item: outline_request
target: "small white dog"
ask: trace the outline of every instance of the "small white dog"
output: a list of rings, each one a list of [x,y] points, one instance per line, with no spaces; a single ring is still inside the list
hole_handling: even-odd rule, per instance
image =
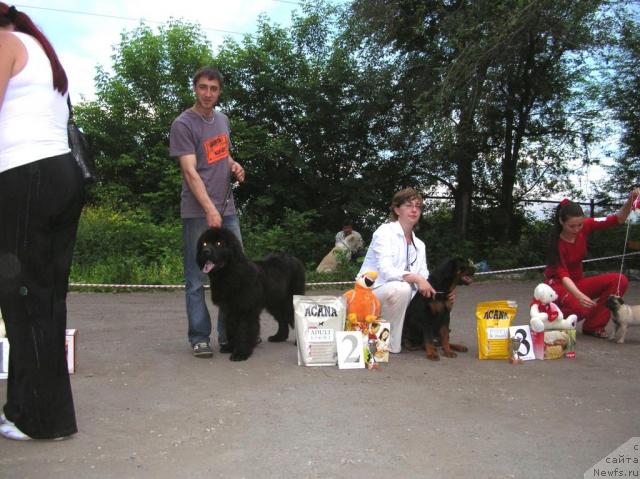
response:
[[[625,343],[624,341],[628,326],[640,325],[640,305],[632,306],[626,305],[622,297],[614,295],[609,295],[605,304],[608,309],[612,311],[611,320],[614,324],[614,328],[609,335],[609,340],[615,340],[619,344]]]

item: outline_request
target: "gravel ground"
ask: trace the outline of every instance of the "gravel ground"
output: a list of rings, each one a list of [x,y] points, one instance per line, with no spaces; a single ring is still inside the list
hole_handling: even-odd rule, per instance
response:
[[[482,300],[513,299],[521,306],[515,324],[528,324],[528,307],[536,282],[492,280],[459,289],[452,321],[452,338],[469,346],[471,352],[435,363],[427,360],[423,352],[402,352],[376,371],[298,367],[292,333],[288,343],[269,344],[265,337],[275,331],[275,322],[267,316],[262,319],[262,342],[248,361],[237,363],[218,353],[211,359],[192,358],[187,342],[183,294],[179,292],[109,293],[70,293],[69,298],[69,327],[78,328],[77,370],[72,379],[80,432],[70,439],[58,442],[36,441],[21,443],[0,439],[0,477],[5,478],[354,478],[460,478],[582,478],[585,471],[632,437],[640,436],[639,400],[640,328],[631,329],[623,346],[578,334],[575,360],[533,361],[517,366],[504,361],[478,361],[475,325],[475,305]],[[626,297],[629,303],[640,303],[640,283],[632,282]],[[307,294],[341,294],[336,291],[311,291]],[[6,381],[0,381],[0,395],[6,395]]]

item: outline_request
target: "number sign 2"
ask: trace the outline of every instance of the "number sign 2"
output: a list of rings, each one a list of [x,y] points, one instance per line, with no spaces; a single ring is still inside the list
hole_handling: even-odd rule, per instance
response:
[[[338,365],[340,369],[356,369],[365,368],[363,346],[363,336],[361,332],[357,331],[336,331],[336,336],[338,359]]]

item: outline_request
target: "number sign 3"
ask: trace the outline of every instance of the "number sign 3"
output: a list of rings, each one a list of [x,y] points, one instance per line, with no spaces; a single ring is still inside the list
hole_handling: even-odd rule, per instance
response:
[[[530,329],[529,325],[524,325],[520,326],[513,326],[509,327],[509,336],[512,337],[519,338],[521,341],[520,347],[518,351],[518,355],[520,359],[527,360],[531,360],[535,359]]]

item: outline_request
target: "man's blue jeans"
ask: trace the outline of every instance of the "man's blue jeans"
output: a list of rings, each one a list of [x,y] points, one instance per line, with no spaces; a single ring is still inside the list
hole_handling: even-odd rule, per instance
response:
[[[186,307],[188,322],[188,340],[192,346],[200,342],[209,342],[212,328],[210,315],[206,305],[204,285],[208,280],[207,276],[201,272],[196,262],[197,242],[201,234],[208,228],[205,218],[183,218],[183,259],[185,282]],[[233,232],[242,243],[238,215],[223,216],[223,226]],[[226,344],[226,337],[222,317],[218,314],[217,330],[218,334],[218,344]]]

